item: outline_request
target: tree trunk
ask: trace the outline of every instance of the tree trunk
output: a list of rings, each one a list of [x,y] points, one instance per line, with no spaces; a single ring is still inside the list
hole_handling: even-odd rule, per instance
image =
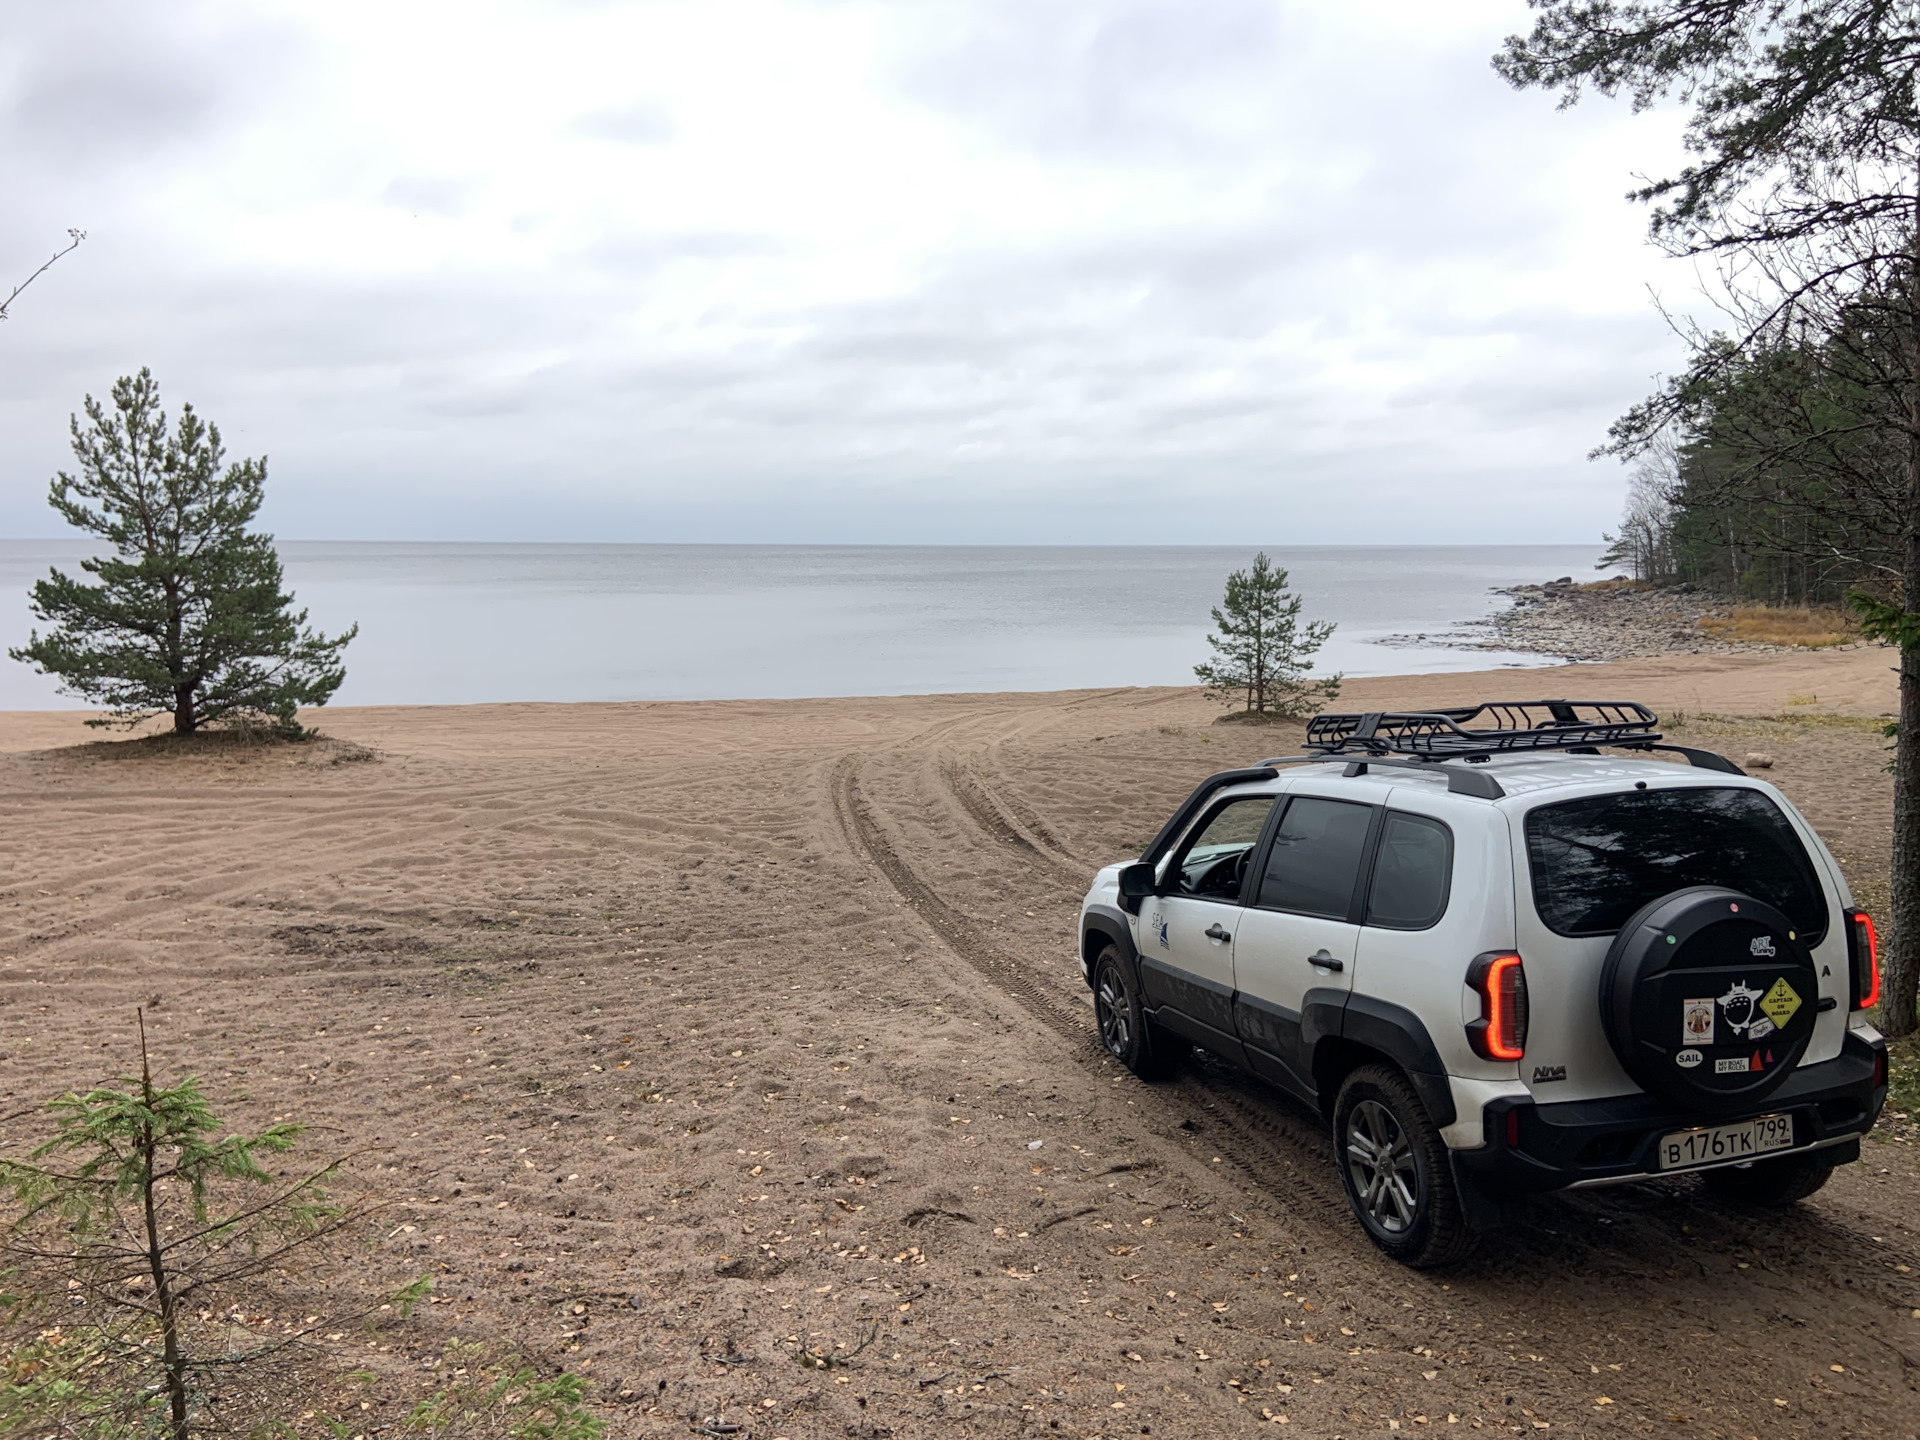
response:
[[[174,712],[174,733],[179,734],[193,734],[198,728],[198,717],[194,700],[194,685],[184,684],[176,687],[176,704]]]
[[[1899,724],[1896,742],[1893,829],[1891,855],[1889,935],[1884,951],[1883,991],[1878,1019],[1881,1030],[1892,1036],[1905,1036],[1916,1029],[1916,994],[1920,987],[1920,645],[1901,646]],[[1917,184],[1913,255],[1908,277],[1908,345],[1905,537],[1902,607],[1910,616],[1920,604],[1920,188]]]
[[[186,1382],[186,1367],[179,1343],[179,1318],[158,1226],[154,1192],[156,1183],[157,1149],[151,1127],[143,1130],[143,1158],[142,1195],[147,1245],[147,1256],[161,1319],[163,1347],[162,1360],[170,1413],[169,1434],[172,1440],[189,1440],[189,1399]],[[150,1078],[143,1069],[143,1096],[150,1110],[153,1099]]]
[[[1901,651],[1899,725],[1896,747],[1889,927],[1883,950],[1883,994],[1879,1014],[1879,1027],[1890,1036],[1904,1036],[1917,1029],[1916,994],[1920,987],[1920,882],[1920,738],[1920,647],[1908,646]],[[1910,515],[1913,537],[1909,539],[1906,561],[1907,596],[1920,596],[1920,524]],[[1910,475],[1914,500],[1920,500],[1920,475]]]
[[[1911,1034],[1920,1020],[1915,1004],[1920,987],[1920,646],[1906,645],[1900,651],[1898,728],[1895,751],[1889,923],[1883,951],[1883,990],[1878,1019],[1880,1028],[1891,1037]],[[1902,607],[1911,614],[1920,602],[1920,364],[1916,363],[1910,385],[1905,544]],[[1916,302],[1915,359],[1920,362],[1920,304]]]

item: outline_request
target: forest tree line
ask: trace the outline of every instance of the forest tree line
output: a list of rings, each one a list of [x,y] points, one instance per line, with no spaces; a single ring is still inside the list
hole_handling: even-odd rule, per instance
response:
[[[1716,337],[1699,346],[1688,373],[1615,426],[1613,447],[1637,457],[1621,524],[1600,564],[1660,585],[1681,585],[1748,602],[1790,607],[1839,606],[1855,591],[1897,599],[1902,561],[1907,456],[1875,414],[1885,392],[1872,305],[1850,307],[1834,334],[1797,333],[1742,352]]]

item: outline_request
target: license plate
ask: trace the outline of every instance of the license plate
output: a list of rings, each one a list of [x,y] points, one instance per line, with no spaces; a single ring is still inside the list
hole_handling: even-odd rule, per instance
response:
[[[1667,1170],[1755,1158],[1772,1152],[1790,1149],[1794,1144],[1792,1116],[1772,1115],[1730,1125],[1692,1129],[1665,1134],[1659,1141],[1657,1168]]]

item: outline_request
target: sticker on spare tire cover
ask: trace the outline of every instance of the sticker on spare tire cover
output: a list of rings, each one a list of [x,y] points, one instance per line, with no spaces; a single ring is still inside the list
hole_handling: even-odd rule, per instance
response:
[[[1742,979],[1735,982],[1717,1001],[1722,1016],[1729,1030],[1737,1037],[1759,1038],[1749,1027],[1760,1025],[1765,1026],[1758,1034],[1770,1033],[1775,1024],[1761,1012],[1759,1003],[1763,997],[1763,992],[1752,988]]]
[[[1674,1058],[1677,1067],[1690,1069],[1699,1066],[1703,1061],[1703,1054],[1699,1049],[1689,1048],[1679,1051]]]
[[[1687,1044],[1695,1046],[1713,1044],[1715,1036],[1714,1000],[1710,998],[1698,999],[1683,999],[1683,1036]]]
[[[1783,1028],[1802,1005],[1801,999],[1785,978],[1778,978],[1760,1002],[1760,1008],[1775,1025]],[[1749,1033],[1756,1036],[1762,1032],[1756,1030]]]

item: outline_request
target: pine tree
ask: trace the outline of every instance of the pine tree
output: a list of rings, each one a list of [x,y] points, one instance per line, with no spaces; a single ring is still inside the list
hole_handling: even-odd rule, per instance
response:
[[[1311,660],[1335,629],[1334,622],[1300,622],[1303,597],[1289,594],[1289,575],[1261,552],[1250,569],[1229,574],[1223,604],[1211,611],[1217,632],[1206,637],[1217,658],[1194,669],[1213,697],[1244,700],[1243,714],[1301,719],[1338,695],[1340,675],[1316,681],[1309,678]]]
[[[1801,394],[1761,412],[1760,443],[1730,472],[1735,480],[1789,478],[1813,469],[1862,502],[1848,507],[1876,521],[1852,531],[1865,544],[1832,558],[1872,564],[1878,575],[1850,597],[1866,636],[1898,647],[1900,708],[1895,761],[1889,941],[1879,1028],[1896,1037],[1920,1028],[1920,6],[1912,0],[1528,0],[1537,17],[1531,33],[1509,37],[1493,64],[1514,87],[1558,91],[1564,107],[1591,93],[1628,96],[1637,111],[1665,100],[1685,116],[1686,163],[1675,174],[1643,184],[1632,197],[1652,205],[1650,237],[1671,254],[1718,268],[1714,301],[1736,324],[1729,335],[1688,335],[1695,353],[1686,373],[1614,424],[1610,451],[1641,454],[1704,394],[1807,353],[1810,338],[1839,362],[1852,391],[1845,416],[1802,408]]]
[[[248,531],[263,499],[266,459],[245,459],[225,467],[220,432],[185,405],[171,434],[153,376],[145,368],[112,387],[112,414],[89,394],[84,405],[89,424],[69,422],[79,476],[60,472],[52,483],[48,502],[69,524],[107,539],[113,552],[80,562],[98,585],[55,571],[32,589],[32,613],[53,628],[10,655],[62,680],[62,692],[104,705],[111,713],[88,724],[136,724],[157,714],[172,713],[175,733],[190,734],[212,723],[270,722],[283,732],[298,734],[297,708],[324,705],[345,678],[339,655],[358,627],[330,639],[306,628],[306,611],[294,612],[271,536]]]

